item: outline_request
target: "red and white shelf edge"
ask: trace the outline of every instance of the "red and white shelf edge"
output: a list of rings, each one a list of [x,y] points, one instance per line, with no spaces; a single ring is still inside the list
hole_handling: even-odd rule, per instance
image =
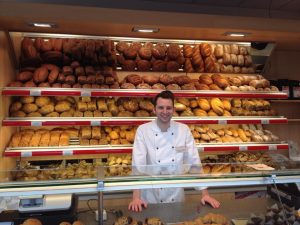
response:
[[[11,96],[79,96],[102,97],[153,97],[157,94],[161,92],[161,90],[147,89],[91,89],[69,88],[58,88],[22,87],[4,87],[2,90],[2,95]],[[234,91],[227,91],[205,90],[174,90],[172,91],[176,97],[208,97],[231,98],[252,98],[275,99],[285,99],[288,97],[286,93],[282,92],[262,91],[250,91],[246,92]]]
[[[46,117],[30,118],[32,117],[18,118],[13,118],[7,117],[2,122],[2,126],[30,126],[34,127],[47,126],[123,126],[121,125],[132,126],[139,125],[153,120],[154,117],[101,117],[96,118],[82,117],[62,117],[56,118]],[[288,122],[287,118],[283,117],[236,117],[173,117],[173,120],[187,124],[224,124],[222,125],[231,124],[283,124]]]
[[[132,146],[116,146],[104,145],[99,147],[91,146],[93,147],[85,146],[81,146],[51,147],[45,148],[38,147],[10,148],[6,148],[4,154],[5,157],[26,157],[49,156],[69,156],[80,155],[103,154],[109,154],[132,153]],[[202,152],[227,151],[267,151],[286,150],[290,149],[288,143],[284,142],[278,142],[274,143],[232,143],[228,144],[224,143],[218,144],[197,144],[198,150]]]

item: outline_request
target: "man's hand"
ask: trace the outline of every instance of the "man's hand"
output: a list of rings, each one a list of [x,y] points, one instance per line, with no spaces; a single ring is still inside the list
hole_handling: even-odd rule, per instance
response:
[[[147,209],[147,203],[139,198],[134,198],[129,204],[128,209],[135,212],[141,212],[144,206],[145,209],[146,207]]]
[[[203,196],[202,194],[201,202],[204,206],[207,202],[209,204],[214,208],[219,208],[220,206],[220,202],[216,200],[216,199],[212,197],[208,194],[204,194]]]

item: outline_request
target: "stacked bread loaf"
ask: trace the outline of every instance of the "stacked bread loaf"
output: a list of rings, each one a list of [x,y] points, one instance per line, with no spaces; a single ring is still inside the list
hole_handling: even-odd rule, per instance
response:
[[[249,125],[243,124],[236,128],[232,127],[226,127],[222,128],[214,129],[209,126],[201,125],[202,126],[192,125],[190,127],[191,131],[196,143],[231,143],[254,142],[270,142],[279,141],[279,138],[270,131],[265,129],[259,124],[255,125],[251,124]]]

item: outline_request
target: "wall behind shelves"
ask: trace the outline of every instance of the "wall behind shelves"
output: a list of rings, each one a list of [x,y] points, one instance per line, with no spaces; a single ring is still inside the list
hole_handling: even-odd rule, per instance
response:
[[[9,56],[9,44],[4,31],[0,31],[0,87],[6,86],[10,81],[14,79],[15,71]],[[8,158],[2,157],[5,148],[12,134],[16,129],[11,127],[4,127],[0,126],[0,171],[7,170],[11,170],[9,169],[15,168],[15,159]],[[1,95],[0,108],[1,112],[0,114],[1,124],[3,119],[3,118],[7,116],[10,100],[10,98]],[[7,177],[4,173],[0,173],[0,179]]]
[[[268,64],[267,64],[265,76],[269,79],[271,80],[276,79],[293,79],[300,80],[300,65],[299,67],[300,59],[300,51],[285,51],[275,50],[271,56],[271,57]]]

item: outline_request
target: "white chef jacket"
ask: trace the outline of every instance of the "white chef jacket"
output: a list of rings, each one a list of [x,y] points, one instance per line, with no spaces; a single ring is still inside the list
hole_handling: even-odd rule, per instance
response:
[[[171,121],[170,126],[166,132],[162,132],[157,125],[157,120],[141,125],[137,130],[133,147],[133,153],[132,164],[138,171],[143,172],[143,165],[152,165],[152,175],[159,174],[180,174],[184,164],[195,164],[200,165],[200,160],[197,148],[193,137],[188,126],[184,124],[173,121]],[[148,203],[162,203],[179,202],[184,201],[184,188],[160,188],[158,189],[145,189],[141,190],[141,198]],[[165,169],[161,167],[165,164]],[[156,168],[155,165],[159,165]]]

